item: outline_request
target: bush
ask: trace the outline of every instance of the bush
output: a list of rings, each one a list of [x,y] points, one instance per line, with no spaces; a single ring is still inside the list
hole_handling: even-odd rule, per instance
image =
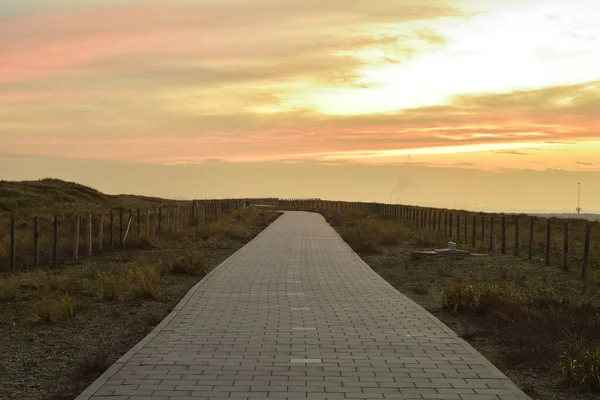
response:
[[[34,308],[38,317],[39,317],[40,321],[45,322],[52,322],[52,314],[54,306],[51,298],[49,293],[44,293],[39,300],[34,303]]]
[[[489,284],[472,284],[460,283],[451,285],[444,291],[443,298],[443,307],[451,310],[455,312],[463,312],[479,314],[487,314],[495,312],[500,312],[505,314],[521,297],[512,289],[506,286]]]
[[[116,274],[101,274],[98,279],[99,293],[99,297],[104,300],[110,301],[117,298],[122,288],[122,280],[120,276]]]
[[[76,297],[70,294],[66,293],[60,296],[60,309],[63,316],[70,318],[74,318],[76,314],[77,301]]]
[[[376,245],[372,239],[368,237],[363,235],[358,235],[353,233],[343,234],[342,237],[343,239],[355,252],[363,254],[379,254],[383,251]]]
[[[158,269],[152,265],[144,264],[141,264],[130,267],[130,272],[135,292],[138,297],[142,297],[152,299],[158,298],[159,294],[160,275]]]
[[[173,264],[168,271],[173,274],[181,274],[198,276],[203,277],[208,273],[208,270],[201,255],[197,254],[192,254],[185,257],[178,262]]]
[[[569,351],[562,354],[559,360],[558,365],[564,377],[566,383],[568,387],[575,388],[583,392],[591,392],[596,393],[600,392],[600,345],[593,346],[585,345],[585,340],[574,342]]]

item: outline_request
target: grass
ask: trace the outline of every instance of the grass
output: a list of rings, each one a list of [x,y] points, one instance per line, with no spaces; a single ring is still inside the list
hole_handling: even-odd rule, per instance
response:
[[[559,367],[568,386],[584,392],[596,393],[600,393],[600,345],[591,346],[583,339],[576,336],[571,336],[569,343],[569,350],[562,354],[559,360]]]
[[[50,294],[45,292],[34,304],[35,311],[40,321],[45,323],[52,322],[54,306],[54,304]]]
[[[159,295],[160,283],[161,276],[157,267],[150,264],[143,263],[141,264],[134,264],[129,267],[129,272],[131,276],[130,280],[134,288],[136,296],[151,299],[158,299]]]
[[[65,293],[60,296],[59,303],[59,308],[62,315],[69,318],[74,318],[76,314],[77,302],[77,298],[69,293]]]
[[[192,275],[196,276],[203,277],[208,273],[208,269],[203,258],[200,254],[194,253],[185,256],[180,260],[170,266],[169,272],[175,274],[183,274]]]
[[[120,274],[114,273],[101,273],[97,279],[97,282],[99,290],[99,297],[104,300],[109,301],[115,300],[119,295],[122,289],[123,285],[123,278]]]

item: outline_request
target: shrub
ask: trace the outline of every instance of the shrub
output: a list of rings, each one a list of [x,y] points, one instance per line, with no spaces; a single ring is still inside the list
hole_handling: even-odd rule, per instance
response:
[[[600,345],[587,345],[583,339],[578,340],[571,337],[570,349],[562,354],[558,362],[558,366],[562,373],[568,387],[575,388],[583,392],[600,392]]]
[[[99,297],[104,300],[110,301],[117,298],[122,288],[122,280],[120,276],[116,274],[103,274],[98,277],[99,293]]]
[[[70,318],[74,318],[76,314],[77,301],[76,297],[68,293],[60,295],[60,309],[63,316]]]
[[[34,308],[38,317],[39,317],[40,321],[45,322],[52,322],[52,314],[54,306],[51,298],[49,293],[44,293],[34,304]]]
[[[352,233],[341,235],[344,240],[355,252],[363,254],[379,254],[383,251],[368,237],[363,235],[359,235]]]
[[[159,292],[160,275],[158,269],[152,265],[144,264],[139,264],[130,268],[130,271],[133,282],[134,289],[138,297],[142,297],[152,299],[158,298]]]
[[[443,297],[443,307],[458,312],[470,312],[478,314],[489,314],[497,311],[505,314],[520,299],[520,295],[510,288],[506,286],[489,284],[478,285],[463,283],[450,285],[444,292]]]
[[[208,272],[208,270],[201,255],[197,254],[190,254],[171,266],[169,272],[173,274],[182,274],[199,276],[204,277]]]

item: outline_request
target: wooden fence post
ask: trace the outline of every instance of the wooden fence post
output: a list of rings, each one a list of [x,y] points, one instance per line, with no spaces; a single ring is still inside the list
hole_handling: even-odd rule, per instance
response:
[[[141,236],[141,215],[140,208],[137,208],[137,235],[140,236]]]
[[[158,222],[158,233],[160,234],[162,230],[162,207],[163,206],[159,207]]]
[[[472,231],[472,246],[475,247],[476,247],[476,243],[477,227],[477,216],[475,215],[473,216]]]
[[[485,226],[486,220],[485,222],[485,217],[483,214],[481,224],[481,238],[482,246],[485,246]]]
[[[11,214],[10,223],[10,269],[13,274],[15,273],[16,265],[16,223],[15,216]]]
[[[73,259],[76,261],[80,260],[79,259],[79,249],[80,227],[80,223],[81,223],[79,214],[75,218],[74,240],[73,243]]]
[[[34,243],[33,241],[34,249],[34,267],[39,267],[39,257],[40,253],[39,240],[39,219],[36,215],[34,218]]]
[[[501,221],[501,252],[502,254],[506,254],[506,220],[505,216],[502,216]]]
[[[457,219],[457,226],[456,233],[457,231],[456,237],[456,241],[457,243],[460,242],[460,235],[461,231],[460,227],[461,217],[459,213],[457,215],[456,221]]]
[[[58,254],[58,250],[59,228],[59,221],[58,216],[54,216],[53,225],[53,249],[52,258],[53,264],[57,263]]]
[[[449,218],[449,237],[452,238],[453,234],[453,213],[450,213]]]
[[[444,236],[447,236],[448,218],[448,211],[444,212]]]
[[[147,236],[150,236],[150,207],[148,207],[146,211],[146,226]]]
[[[569,254],[569,224],[567,221],[564,226],[564,246],[563,265],[563,269],[564,271],[568,271],[569,267],[568,268]]]
[[[585,233],[584,250],[582,268],[581,274],[581,278],[584,279],[586,276],[589,259],[590,242],[591,230],[591,226],[587,225]]]
[[[121,248],[124,244],[124,238],[123,213],[124,215],[123,209],[120,209],[119,212],[119,241]]]
[[[111,250],[114,246],[114,213],[112,209],[110,212],[110,244]]]
[[[100,215],[99,227],[98,232],[98,249],[100,253],[102,252],[103,248],[103,239],[104,233],[103,235],[104,219],[104,213],[103,213],[101,214]]]
[[[129,216],[128,221],[130,222],[128,222],[131,226],[133,219],[133,211],[130,207],[129,212]],[[126,240],[127,234],[126,235],[124,240]],[[125,228],[128,229],[132,226],[127,227],[129,228]]]
[[[545,259],[545,265],[548,266],[550,265],[551,243],[551,222],[549,218],[548,217],[547,224],[546,240]]]
[[[490,224],[490,250],[496,251],[496,245],[495,226],[495,218],[493,217],[491,217]]]
[[[516,217],[515,222],[515,231],[514,252],[514,256],[518,256],[520,251],[520,221],[519,217]]]
[[[92,252],[93,240],[92,242],[93,236],[93,228],[92,215],[91,213],[89,214],[88,225],[87,252],[88,257],[92,257]]]
[[[528,259],[532,259],[533,258],[534,250],[534,235],[535,221],[535,217],[531,217],[530,220],[529,241],[529,246]]]

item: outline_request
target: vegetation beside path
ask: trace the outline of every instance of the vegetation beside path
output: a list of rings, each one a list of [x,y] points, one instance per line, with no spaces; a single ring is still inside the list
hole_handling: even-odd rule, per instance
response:
[[[169,232],[161,236],[133,236],[124,249],[54,267],[29,268],[16,273],[0,272],[0,387],[0,399],[73,399],[166,317],[185,294],[208,273],[254,237],[278,217],[278,212],[249,208],[226,213],[213,215],[196,228]],[[152,200],[127,196],[109,198],[100,194],[98,209],[105,207],[107,201],[113,206],[120,206],[119,199],[123,200],[125,208],[147,203]],[[70,184],[63,183],[73,194],[64,207],[76,205],[86,210],[95,203],[92,197],[78,194],[83,187],[71,188]],[[19,212],[39,215],[47,198],[39,195],[34,202],[27,198],[20,199]],[[23,196],[32,191],[23,188]]]

